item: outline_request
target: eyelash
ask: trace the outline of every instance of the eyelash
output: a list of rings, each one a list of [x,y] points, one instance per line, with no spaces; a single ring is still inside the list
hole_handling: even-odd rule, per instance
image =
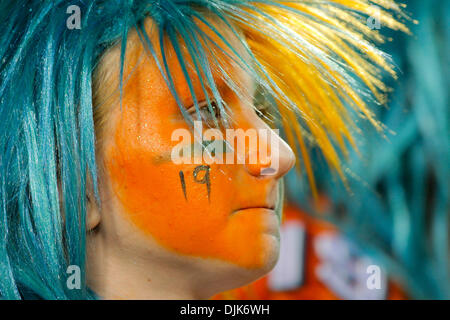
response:
[[[253,103],[255,107],[255,111],[258,116],[263,120],[267,122],[268,121],[272,121],[274,116],[273,111],[273,107],[271,102],[268,98],[269,95],[262,88],[258,88],[255,92],[254,99]]]
[[[270,108],[267,106],[263,104],[259,104],[255,106],[256,114],[257,112],[258,116],[262,118],[271,114],[270,112]]]
[[[206,100],[199,102],[199,108],[201,115],[202,121],[214,125],[214,118],[218,121],[222,120],[221,119],[221,113],[219,108],[215,100],[212,100],[210,103],[214,114],[211,113],[210,109]],[[266,121],[273,118],[271,107],[267,105],[267,102],[255,101],[255,110],[258,116],[262,119]],[[196,118],[197,114],[195,106],[193,105],[187,110],[190,115]]]
[[[211,107],[214,113],[214,114],[211,113],[210,108],[206,100],[199,103],[199,109],[203,120],[207,122],[211,122],[213,123],[215,119],[219,120],[221,117],[221,113],[216,101],[212,100],[214,101],[210,101]],[[189,114],[193,115],[195,118],[196,114],[196,109],[194,105],[187,110]],[[202,113],[203,111],[207,113],[206,116]]]
[[[275,119],[274,110],[273,112],[273,107],[269,105],[266,103],[261,103],[256,105],[255,106],[255,111],[259,118],[266,122],[267,123],[272,123]]]

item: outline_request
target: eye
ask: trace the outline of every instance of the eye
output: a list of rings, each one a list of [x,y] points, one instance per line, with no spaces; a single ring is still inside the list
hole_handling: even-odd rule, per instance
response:
[[[198,119],[198,115],[196,111],[195,105],[191,106],[187,111],[193,118],[197,120],[201,120],[206,124],[210,126],[213,126],[217,123],[215,122],[220,120],[221,116],[220,110],[215,100],[210,101],[210,105],[209,107],[207,100],[199,102],[199,108],[201,119]]]
[[[275,122],[276,118],[274,111],[274,107],[272,106],[267,103],[263,104],[261,104],[255,105],[255,111],[259,118],[260,118],[270,126]]]
[[[263,89],[256,90],[253,103],[255,107],[255,111],[258,116],[263,120],[266,122],[272,122],[274,119],[273,99],[271,99],[269,95],[268,95]]]
[[[260,118],[261,118],[264,120],[268,118],[271,114],[270,112],[270,108],[266,105],[264,104],[260,104],[255,106],[256,112]]]

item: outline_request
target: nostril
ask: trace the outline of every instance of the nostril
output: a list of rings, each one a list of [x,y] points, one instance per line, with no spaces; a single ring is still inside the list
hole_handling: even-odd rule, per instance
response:
[[[261,169],[260,175],[270,176],[271,175],[275,175],[277,172],[277,170],[273,168],[269,167]]]
[[[245,165],[247,170],[250,174],[254,176],[269,175],[272,169],[270,166],[262,165],[259,163],[246,163]],[[267,172],[269,173],[264,173]]]
[[[258,148],[257,150],[251,151],[246,155],[246,167],[249,173],[254,176],[268,176],[276,174],[277,168],[273,169],[273,161],[271,155],[269,155],[270,151],[265,152],[261,152]]]

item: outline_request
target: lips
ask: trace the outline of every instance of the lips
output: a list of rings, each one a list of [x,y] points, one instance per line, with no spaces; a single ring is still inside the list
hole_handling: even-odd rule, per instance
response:
[[[279,240],[279,223],[278,218],[273,207],[269,206],[257,206],[253,207],[248,207],[239,209],[234,211],[230,216],[231,219],[238,219],[246,217],[246,223],[253,222],[259,225],[259,230],[258,234],[264,234],[273,236]]]
[[[233,211],[232,214],[234,214],[238,212],[249,210],[260,209],[274,210],[275,209],[275,205],[257,205],[255,206],[251,206],[239,208]]]

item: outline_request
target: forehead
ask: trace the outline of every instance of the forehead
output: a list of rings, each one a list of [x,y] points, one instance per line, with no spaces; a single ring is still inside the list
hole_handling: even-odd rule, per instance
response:
[[[135,29],[130,30],[127,40],[124,63],[123,78],[125,83],[138,73],[140,80],[138,84],[151,84],[153,88],[158,88],[168,95],[173,95],[167,85],[167,80],[172,79],[178,95],[184,105],[192,103],[192,95],[191,88],[193,88],[194,94],[200,98],[204,95],[203,86],[209,94],[215,85],[220,93],[231,88],[252,91],[253,85],[249,73],[245,71],[243,65],[250,62],[240,38],[230,30],[224,27],[223,23],[207,20],[216,30],[220,30],[220,36],[203,22],[193,21],[198,28],[195,41],[191,38],[185,39],[178,35],[174,45],[166,34],[161,38],[159,27],[148,17],[143,24],[145,35]],[[98,78],[100,91],[115,89],[119,88],[121,44],[120,42],[106,52],[99,65]],[[166,72],[166,66],[169,70],[170,76]],[[145,42],[149,39],[150,45]],[[117,75],[114,80],[113,74]]]

